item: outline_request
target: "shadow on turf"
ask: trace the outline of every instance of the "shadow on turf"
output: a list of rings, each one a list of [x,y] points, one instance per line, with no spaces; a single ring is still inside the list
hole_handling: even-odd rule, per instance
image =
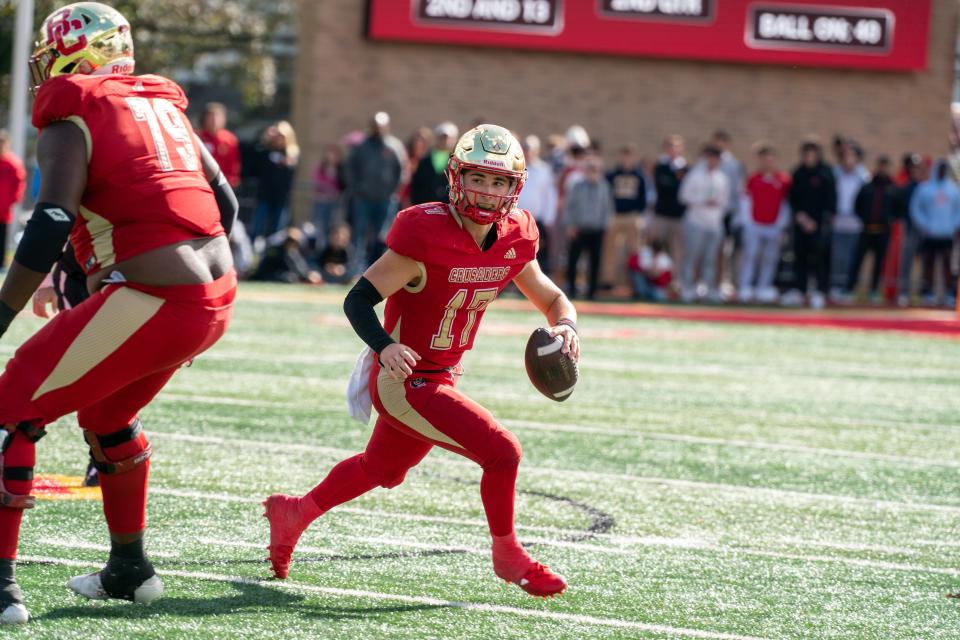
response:
[[[567,505],[588,517],[590,522],[587,528],[581,533],[559,537],[558,541],[571,542],[579,542],[591,539],[597,534],[603,534],[609,532],[615,525],[615,520],[612,515],[585,503],[573,499],[569,497],[537,490],[527,490],[518,488],[515,493],[539,497],[551,501]],[[441,474],[431,473],[425,474],[440,477],[463,485],[480,485],[479,481]],[[523,543],[525,547],[535,547],[537,543]]]
[[[609,532],[616,525],[613,516],[596,508],[568,497],[543,491],[517,489],[517,493],[538,497],[566,505],[588,517],[590,523],[582,532],[559,537],[558,541],[571,542],[580,542],[592,539],[595,535]],[[410,551],[346,555],[338,554],[307,556],[297,556],[297,564],[374,561],[462,554],[469,551],[457,549],[430,549]],[[266,559],[230,559],[204,560],[194,559],[175,562],[155,561],[155,567],[175,567],[224,566],[250,564],[266,566]],[[440,474],[427,474],[466,485],[479,485],[478,481]],[[522,542],[525,547],[532,548],[536,547],[538,543]]]
[[[266,608],[295,609],[298,614],[312,618],[333,620],[354,619],[367,619],[373,616],[448,608],[448,605],[401,605],[358,607],[315,606],[304,604],[304,596],[250,582],[230,584],[238,593],[211,598],[199,597],[195,598],[167,597],[148,607],[116,601],[109,603],[83,603],[75,606],[61,607],[34,617],[37,621],[92,619],[135,619],[153,617],[157,615],[188,617],[216,616]]]

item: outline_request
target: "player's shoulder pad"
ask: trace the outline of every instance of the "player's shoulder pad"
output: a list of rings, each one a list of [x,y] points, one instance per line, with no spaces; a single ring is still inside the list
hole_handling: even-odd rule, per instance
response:
[[[43,82],[36,94],[32,114],[32,123],[38,130],[54,122],[66,119],[71,116],[79,115],[84,98],[90,93],[90,87],[80,79],[86,77],[79,74],[68,74],[51,78]]]
[[[423,260],[426,254],[426,248],[430,243],[443,242],[437,235],[442,233],[447,223],[447,219],[450,215],[446,205],[441,203],[426,203],[409,207],[399,212],[389,230],[386,242],[387,246],[396,253],[418,260]]]
[[[535,240],[539,240],[539,230],[535,220],[532,215],[528,210],[516,208],[509,214],[508,219],[512,221],[516,226],[519,233],[524,239]]]
[[[137,85],[139,85],[144,93],[148,93],[151,97],[161,97],[166,99],[179,109],[184,112],[188,105],[188,100],[182,88],[174,81],[163,76],[151,74],[146,74],[139,76],[128,76],[133,82],[134,90],[137,90]]]
[[[435,228],[447,225],[447,219],[450,215],[447,205],[437,202],[414,205],[400,211],[397,215],[393,228],[397,226],[415,228],[425,230],[431,227]]]

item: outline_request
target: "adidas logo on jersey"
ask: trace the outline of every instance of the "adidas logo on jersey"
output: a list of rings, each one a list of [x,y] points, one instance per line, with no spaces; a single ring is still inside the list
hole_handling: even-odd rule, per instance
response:
[[[506,253],[503,255],[504,259],[516,259],[517,255],[515,249],[511,246]]]
[[[70,222],[71,218],[67,213],[60,208],[47,208],[43,210],[50,218],[56,222]]]

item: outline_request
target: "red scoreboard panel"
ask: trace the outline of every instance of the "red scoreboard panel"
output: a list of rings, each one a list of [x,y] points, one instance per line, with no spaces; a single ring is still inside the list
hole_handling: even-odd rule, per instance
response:
[[[751,63],[909,71],[926,69],[931,0],[853,0],[830,2],[822,0],[368,0],[367,34],[370,39],[475,46],[596,53],[631,56]]]

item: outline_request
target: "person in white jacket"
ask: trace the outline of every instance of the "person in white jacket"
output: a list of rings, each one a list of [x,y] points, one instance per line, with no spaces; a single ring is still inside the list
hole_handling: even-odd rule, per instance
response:
[[[704,148],[702,153],[703,159],[684,179],[679,192],[679,201],[687,206],[683,221],[684,247],[681,271],[681,300],[688,303],[697,297],[697,272],[706,286],[708,300],[716,302],[721,301],[717,275],[718,254],[723,238],[723,215],[730,205],[730,186],[728,177],[720,170],[721,152],[719,148],[711,145]]]

